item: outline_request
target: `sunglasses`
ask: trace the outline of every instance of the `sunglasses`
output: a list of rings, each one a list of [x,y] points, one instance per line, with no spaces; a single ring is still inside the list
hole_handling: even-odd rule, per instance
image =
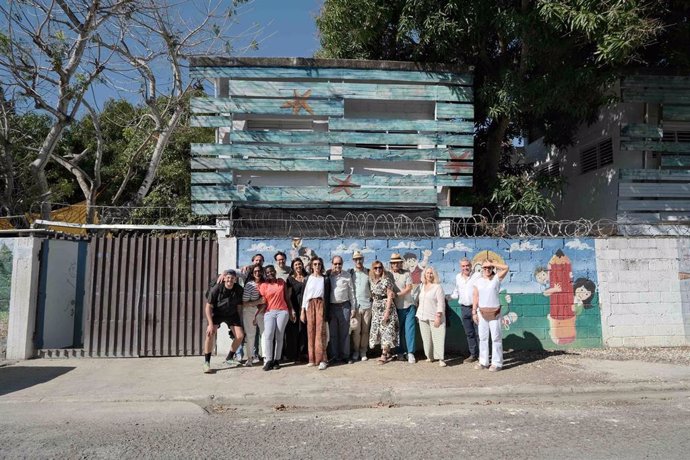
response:
[[[378,267],[374,267],[373,270],[383,270],[383,267],[381,266],[376,266]]]

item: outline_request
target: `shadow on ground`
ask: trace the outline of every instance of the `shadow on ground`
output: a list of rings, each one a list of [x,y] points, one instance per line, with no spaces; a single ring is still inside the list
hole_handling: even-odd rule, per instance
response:
[[[40,384],[47,382],[71,371],[76,368],[67,366],[61,367],[35,367],[9,366],[7,367],[0,367],[0,396],[18,391]]]
[[[529,332],[524,332],[522,338],[514,333],[503,339],[503,344],[504,350],[511,350],[509,351],[504,351],[504,360],[503,369],[507,369],[545,359],[549,357],[573,353],[565,350],[545,350],[542,346],[542,342],[533,334]]]

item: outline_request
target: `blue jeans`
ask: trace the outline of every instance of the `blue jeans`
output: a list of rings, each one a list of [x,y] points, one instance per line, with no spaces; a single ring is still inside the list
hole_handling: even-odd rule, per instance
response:
[[[329,323],[329,331],[330,337],[328,347],[330,358],[334,360],[347,360],[350,355],[350,328],[351,306],[350,301],[339,304],[331,304],[331,317]]]
[[[461,319],[467,340],[470,356],[478,358],[479,354],[478,345],[478,327],[472,319],[472,306],[461,305]]]
[[[410,353],[414,354],[416,350],[416,307],[412,304],[409,308],[403,309],[397,309],[399,320],[400,329],[399,334],[400,338],[397,353]]]

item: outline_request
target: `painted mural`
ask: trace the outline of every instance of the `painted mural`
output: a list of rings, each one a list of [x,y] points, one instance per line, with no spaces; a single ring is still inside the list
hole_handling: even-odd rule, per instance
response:
[[[284,239],[273,240],[244,238],[238,240],[238,264],[242,266],[250,263],[253,254],[262,253],[268,263],[272,263],[275,251],[284,251],[292,258],[300,257],[305,260],[315,255],[323,258],[329,267],[331,257],[338,255],[343,257],[346,269],[352,266],[351,254],[356,250],[364,254],[367,267],[376,259],[387,263],[392,253],[401,254],[415,284],[420,283],[422,270],[427,266],[433,266],[440,275],[445,293],[450,294],[453,290],[455,277],[459,269],[459,260],[464,257],[470,259],[475,270],[479,270],[482,261],[487,258],[508,264],[511,272],[502,284],[500,296],[503,315],[504,347],[516,349],[554,349],[602,346],[601,321],[598,296],[594,241],[590,239],[539,239],[531,240],[479,239],[444,239],[387,240],[369,239],[364,240]],[[452,299],[450,304],[457,317],[455,321],[451,320],[447,343],[449,349],[464,350],[466,346],[459,316],[459,305]]]

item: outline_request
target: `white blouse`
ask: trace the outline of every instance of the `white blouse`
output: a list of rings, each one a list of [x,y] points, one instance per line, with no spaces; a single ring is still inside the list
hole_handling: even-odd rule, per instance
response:
[[[318,277],[314,276],[309,276],[305,285],[304,290],[302,304],[302,308],[307,311],[309,300],[316,298],[324,298],[324,288],[325,278],[322,276]]]
[[[434,321],[437,313],[445,313],[445,301],[443,289],[440,284],[430,284],[423,284],[420,290],[419,299],[416,316],[420,321]],[[442,317],[444,323],[446,319]]]
[[[479,308],[495,308],[500,307],[500,302],[498,294],[499,294],[501,281],[498,275],[494,275],[493,279],[488,279],[483,277],[477,278],[474,282],[474,287],[478,290],[479,299],[478,304]]]

